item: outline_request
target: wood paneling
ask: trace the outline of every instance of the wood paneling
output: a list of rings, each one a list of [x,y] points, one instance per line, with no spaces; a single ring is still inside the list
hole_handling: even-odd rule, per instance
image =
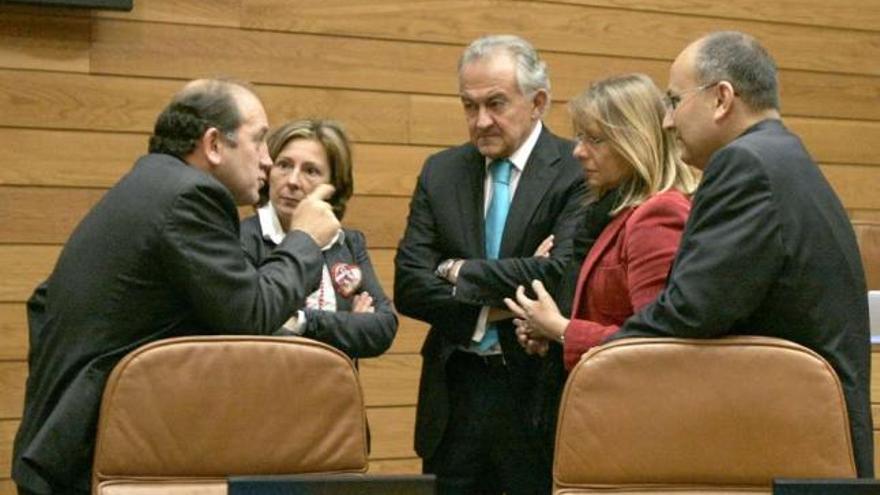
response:
[[[104,189],[17,187],[0,186],[0,238],[9,243],[24,243],[59,244],[65,242],[77,224],[104,193]],[[409,201],[407,197],[355,196],[350,201],[345,220],[347,225],[365,232],[371,247],[395,247],[403,233]],[[35,209],[34,205],[45,205]]]
[[[87,187],[110,187],[130,169],[136,158],[146,152],[149,136],[145,134],[0,128],[0,148],[6,150],[4,166],[0,168],[0,184]],[[407,196],[411,194],[422,164],[429,154],[437,152],[442,148],[432,147],[354,143],[355,192],[361,194]]]
[[[175,25],[96,21],[91,60],[93,73],[148,76],[172,75],[183,78],[194,78],[217,73],[230,74],[260,83],[383,90],[454,95],[458,91],[454,66],[461,50],[457,47],[358,39],[349,39],[343,44],[334,47],[333,56],[315,57],[315,53],[327,52],[328,37],[306,35],[210,28],[190,28],[184,31]],[[862,118],[880,118],[880,107],[871,104],[880,92],[880,78],[796,72],[783,72],[782,79],[787,112],[793,115]],[[556,97],[565,101],[580,91],[592,80],[624,72],[646,72],[664,87],[669,62],[615,57],[548,53],[545,58],[552,69],[552,81]],[[176,72],[170,73],[167,61],[172,55],[181,62],[174,65]],[[199,42],[185,42],[194,35]]]
[[[422,474],[422,463],[420,458],[408,458],[407,459],[387,460],[370,460],[368,472],[372,474]],[[2,491],[0,491],[0,495],[2,495]]]
[[[18,495],[17,489],[13,482],[8,479],[0,479],[0,495]]]
[[[6,14],[0,16],[0,67],[7,68],[85,72],[89,72],[89,53],[90,19],[79,17],[45,17],[30,15]]]
[[[12,452],[14,437],[18,427],[19,421],[15,420],[6,420],[0,419],[0,479],[5,478],[9,478],[11,466]]]
[[[399,326],[397,334],[391,348],[387,352],[398,354],[418,354],[420,351],[428,331],[428,325],[423,322],[418,321],[402,315],[398,315],[399,319]]]
[[[22,303],[0,303],[0,342],[2,342],[2,346],[0,346],[0,360],[23,360],[27,359],[28,341],[26,306]]]
[[[421,365],[421,356],[410,354],[395,355],[391,353],[375,358],[359,360],[361,382],[365,392],[365,399],[367,406],[416,406],[419,372]]]
[[[0,277],[0,302],[24,302],[30,296],[37,284],[46,278],[51,271],[60,252],[60,246],[38,246],[30,245],[24,246],[0,244],[0,264],[3,268],[3,277]]]
[[[278,83],[295,85],[352,88],[380,88],[393,91],[411,91],[415,88],[432,88],[434,92],[451,93],[455,91],[456,79],[452,77],[459,50],[455,47],[375,40],[349,39],[342,43],[325,36],[306,35],[221,28],[191,27],[185,30],[173,25],[121,22],[102,20],[94,23],[92,53],[92,73],[156,76],[171,75],[184,78],[194,78],[219,73],[229,74],[260,83]],[[169,67],[168,60],[173,57],[176,62]]]
[[[829,2],[825,0],[776,0],[772,3],[761,0],[739,0],[727,2],[717,2],[710,0],[555,0],[561,3],[611,7],[629,10],[640,10],[684,15],[765,21],[786,24],[797,24],[877,31],[880,24],[880,4],[873,0],[849,0],[845,2]]]
[[[415,419],[415,407],[376,407],[366,409],[372,437],[372,448],[369,459],[401,459],[415,457],[413,442]]]
[[[214,0],[207,2],[200,0],[138,0],[133,2],[133,8],[130,12],[103,10],[94,11],[94,17],[123,19],[130,21],[134,20],[197,25],[208,25],[236,27],[240,26],[241,0]]]
[[[671,60],[700,33],[730,29],[749,32],[761,39],[783,68],[819,71],[880,75],[880,46],[877,33],[792,25],[781,29],[773,24],[757,22],[538,2],[500,2],[496,0],[434,0],[386,2],[380,5],[354,0],[314,3],[303,0],[293,3],[286,0],[242,0],[244,11],[242,22],[244,27],[320,33],[464,44],[487,32],[487,26],[504,26],[503,31],[526,36],[540,50],[593,53],[627,58],[638,57]],[[284,15],[290,9],[298,15]]]
[[[182,87],[182,81],[48,73],[40,73],[0,70],[0,126],[34,128],[103,131],[150,132],[157,116],[170,99],[173,93]],[[397,94],[265,86],[257,90],[266,106],[271,122],[280,122],[291,118],[320,117],[330,116],[344,123],[355,140],[385,143],[406,143],[409,101],[407,95]]]
[[[0,397],[0,420],[5,419],[16,419],[21,417],[24,397],[24,387],[27,376],[27,366],[25,361],[0,361],[0,390],[5,391]]]

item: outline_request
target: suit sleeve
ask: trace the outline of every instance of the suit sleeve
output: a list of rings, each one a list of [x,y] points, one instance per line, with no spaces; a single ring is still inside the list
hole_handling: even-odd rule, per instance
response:
[[[363,234],[356,231],[347,231],[346,235],[351,237],[350,245],[357,264],[361,270],[363,278],[362,291],[368,292],[373,297],[375,313],[356,313],[349,311],[330,311],[306,310],[306,325],[305,336],[327,343],[341,350],[353,358],[373,357],[381,354],[389,348],[395,336],[398,325],[398,320],[393,308],[382,287],[371,263]]]
[[[627,295],[631,307],[636,311],[654,301],[665,285],[668,273],[678,247],[690,210],[689,205],[683,202],[661,200],[643,206],[635,211],[625,227],[625,235],[624,248]],[[619,330],[619,325],[603,325],[593,321],[572,318],[565,333],[564,358],[566,369],[571,369],[579,360],[582,354]],[[592,297],[608,297],[608,294],[596,294]],[[585,297],[588,291],[584,291]]]
[[[574,234],[584,217],[587,192],[587,186],[582,177],[575,176],[564,191],[557,192],[564,203],[560,209],[550,232],[554,235],[554,247],[549,258],[532,256],[496,259],[469,259],[462,266],[458,276],[455,295],[457,300],[471,304],[504,307],[503,298],[512,296],[519,285],[529,286],[531,280],[542,280],[548,285],[551,293],[555,292],[555,285],[560,278],[562,270],[572,255]]]
[[[320,279],[322,260],[319,248],[307,234],[296,231],[286,236],[285,240],[256,268],[245,256],[238,235],[236,211],[227,194],[216,187],[202,185],[187,189],[179,196],[165,221],[161,239],[165,267],[176,286],[183,288],[181,296],[189,300],[199,324],[211,331],[262,334],[270,334],[283,325],[294,307],[301,307],[307,295],[315,289]]]
[[[717,152],[706,172],[695,199],[682,244],[666,287],[654,302],[628,320],[614,338],[646,336],[671,336],[689,338],[711,338],[725,335],[739,322],[745,320],[759,306],[783,267],[785,255],[778,211],[775,205],[769,180],[753,152],[740,148],[728,147]]]
[[[453,285],[435,275],[434,270],[444,257],[441,247],[434,214],[429,200],[427,184],[431,168],[429,163],[424,168],[418,179],[411,203],[406,229],[395,256],[395,304],[400,313],[428,323],[447,332],[451,341],[464,343],[468,341],[480,310],[480,306],[458,302],[453,296]]]

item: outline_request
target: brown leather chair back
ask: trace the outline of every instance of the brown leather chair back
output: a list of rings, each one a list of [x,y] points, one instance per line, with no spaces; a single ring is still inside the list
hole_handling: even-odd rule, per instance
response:
[[[774,477],[849,478],[856,476],[846,408],[839,379],[827,362],[814,352],[785,340],[760,337],[732,337],[712,340],[698,340],[669,338],[620,340],[587,352],[568,378],[562,400],[556,442],[554,469],[554,493],[677,494],[770,493]]]
[[[116,366],[105,388],[98,427],[92,489],[96,494],[225,493],[227,475],[366,472],[367,466],[366,420],[362,391],[352,362],[342,353],[332,347],[307,339],[284,337],[219,336],[178,338],[154,342],[132,352]]]
[[[854,220],[853,226],[859,246],[860,251],[865,271],[867,286],[868,290],[880,290],[880,222],[873,222],[862,220]]]

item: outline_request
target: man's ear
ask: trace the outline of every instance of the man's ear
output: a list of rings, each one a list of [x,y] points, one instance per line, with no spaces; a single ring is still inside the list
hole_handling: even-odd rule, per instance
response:
[[[532,115],[531,115],[534,120],[540,119],[544,115],[549,99],[547,91],[543,89],[538,89],[535,93],[533,97],[533,104]]]
[[[213,168],[219,165],[222,158],[221,149],[223,145],[222,141],[222,137],[218,129],[214,127],[210,127],[202,135],[197,144],[197,148],[204,157],[209,166]]]
[[[731,113],[736,95],[736,93],[732,85],[727,81],[720,81],[715,88],[715,108],[714,117],[716,121],[721,120]]]

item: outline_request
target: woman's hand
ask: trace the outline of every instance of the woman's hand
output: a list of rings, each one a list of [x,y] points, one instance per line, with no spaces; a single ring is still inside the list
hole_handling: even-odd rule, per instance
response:
[[[362,292],[355,295],[352,302],[352,313],[374,313],[375,309],[372,298],[368,292]]]
[[[528,334],[531,339],[542,338],[561,342],[569,320],[562,316],[555,302],[540,281],[532,280],[532,287],[538,299],[531,299],[525,295],[524,286],[517,287],[515,302],[509,298],[504,299],[505,304],[525,325],[528,330]]]
[[[518,343],[522,346],[526,353],[531,355],[536,354],[542,357],[546,355],[549,349],[549,340],[542,337],[533,336],[526,322],[518,318],[513,320],[514,324]]]

